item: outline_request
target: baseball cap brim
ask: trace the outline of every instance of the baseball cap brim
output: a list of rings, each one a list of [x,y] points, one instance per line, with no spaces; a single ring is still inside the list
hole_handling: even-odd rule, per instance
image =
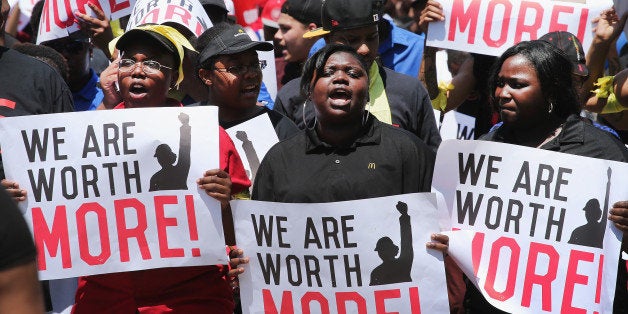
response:
[[[155,32],[150,31],[141,29],[133,29],[126,32],[120,37],[116,43],[115,47],[119,50],[124,51],[130,45],[136,43],[141,42],[147,39],[147,38],[156,42],[168,50],[168,52],[172,53],[178,56],[177,48],[172,44],[172,42],[162,35]]]
[[[318,37],[331,33],[330,32],[329,30],[325,30],[325,29],[321,27],[310,31],[306,32],[301,36],[306,39]]]
[[[246,51],[252,49],[259,51],[270,51],[274,49],[273,45],[269,42],[257,41],[251,41],[251,42],[236,46],[226,47],[221,47],[218,45],[208,45],[200,54],[199,59],[199,63],[203,63],[210,58],[217,55],[228,55],[235,54]]]

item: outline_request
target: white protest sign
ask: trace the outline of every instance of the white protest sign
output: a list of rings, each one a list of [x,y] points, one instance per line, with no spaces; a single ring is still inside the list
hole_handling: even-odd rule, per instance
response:
[[[248,201],[232,201],[238,244],[250,258],[244,274],[239,276],[243,311],[249,313],[368,313],[449,313],[442,253],[425,248],[425,243],[430,241],[430,234],[438,231],[436,195],[429,193],[418,193],[353,201],[311,204],[294,204]]]
[[[186,27],[193,34],[198,37],[206,30],[212,26],[211,21],[198,0],[137,0],[134,5],[126,29],[127,31],[145,23],[160,24],[176,23]]]
[[[261,161],[271,147],[279,141],[279,140],[269,117],[266,113],[231,127],[226,130],[232,139],[240,156],[249,178],[253,182]]]
[[[258,57],[260,61],[265,60],[267,65],[266,68],[262,70],[263,82],[272,100],[276,99],[277,93],[277,78],[274,51],[270,50],[271,51],[257,51]],[[267,41],[270,42],[272,45],[272,41]]]
[[[0,119],[0,143],[2,147],[2,158],[7,178],[17,181],[27,192],[27,200],[19,204],[32,231],[37,248],[40,279],[53,279],[154,268],[227,263],[219,202],[210,197],[194,183],[205,171],[219,167],[217,109],[213,107],[191,107],[187,108],[156,108],[113,110],[27,116]]]
[[[443,193],[451,216],[453,229],[465,230],[450,232],[449,253],[475,284],[491,304],[507,312],[520,313],[569,313],[586,312],[611,313],[612,309],[621,239],[621,233],[607,219],[609,207],[615,202],[628,199],[628,165],[624,163],[595,159],[514,145],[490,142],[449,140],[442,143],[437,154],[433,187]]]
[[[474,139],[475,131],[475,118],[459,112],[452,110],[444,114],[442,122],[440,120],[441,112],[434,109],[434,114],[437,119],[437,124],[442,140],[455,139]]]
[[[508,48],[521,41],[537,39],[549,32],[556,31],[567,31],[573,33],[581,41],[586,53],[592,41],[592,32],[593,26],[590,21],[599,15],[601,11],[610,8],[613,4],[611,0],[589,0],[586,4],[573,2],[533,0],[439,0],[443,7],[445,21],[430,22],[426,45],[430,46],[478,53],[488,55],[499,56]]]
[[[92,3],[99,7],[110,20],[117,19],[123,16],[129,15],[133,6],[135,0],[45,0],[38,31],[37,44],[47,41],[65,37],[79,29],[79,25],[74,13],[76,11],[95,17],[95,13],[89,8],[88,3]]]

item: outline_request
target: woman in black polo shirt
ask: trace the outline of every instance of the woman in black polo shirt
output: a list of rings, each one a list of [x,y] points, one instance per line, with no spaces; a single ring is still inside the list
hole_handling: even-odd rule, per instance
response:
[[[352,47],[340,45],[328,45],[310,58],[305,64],[301,84],[301,94],[312,100],[316,114],[315,123],[299,134],[275,145],[266,155],[259,168],[251,197],[256,200],[293,203],[327,202],[351,200],[409,193],[430,191],[434,160],[434,153],[416,136],[406,131],[380,122],[367,111],[369,94],[368,67]]]

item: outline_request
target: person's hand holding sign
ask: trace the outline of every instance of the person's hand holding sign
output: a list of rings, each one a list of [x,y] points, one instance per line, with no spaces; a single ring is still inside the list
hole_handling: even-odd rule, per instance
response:
[[[231,198],[231,187],[232,183],[229,174],[223,170],[219,169],[213,169],[205,172],[203,177],[197,180],[198,187],[205,190],[208,195],[212,197],[221,202],[222,205],[224,206],[228,205]]]
[[[429,23],[435,21],[444,21],[445,19],[442,6],[438,1],[434,0],[428,0],[424,8],[420,14],[420,19],[418,25],[419,29],[424,33],[427,33]]]
[[[25,201],[26,199],[26,190],[20,188],[19,184],[16,182],[11,180],[3,179],[0,183],[6,190],[6,191],[16,203],[21,201]]]
[[[244,268],[239,267],[240,265],[244,265],[249,263],[249,257],[243,257],[244,251],[234,246],[232,248],[230,245],[229,256],[230,260],[229,264],[230,268],[227,277],[230,285],[234,290],[239,288],[239,284],[238,277],[240,274],[244,273]]]
[[[79,11],[75,11],[74,14],[81,30],[93,40],[93,44],[104,52],[108,58],[111,58],[107,45],[114,37],[109,21],[102,10],[96,5],[90,2],[86,3],[96,16],[92,18],[90,15],[84,14]]]

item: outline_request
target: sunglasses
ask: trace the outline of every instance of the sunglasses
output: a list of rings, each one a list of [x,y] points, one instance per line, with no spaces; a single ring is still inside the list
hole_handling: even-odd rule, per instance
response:
[[[53,42],[43,43],[41,44],[51,48],[60,53],[66,52],[70,54],[77,54],[84,50],[87,46],[88,42],[76,40],[60,42]]]

